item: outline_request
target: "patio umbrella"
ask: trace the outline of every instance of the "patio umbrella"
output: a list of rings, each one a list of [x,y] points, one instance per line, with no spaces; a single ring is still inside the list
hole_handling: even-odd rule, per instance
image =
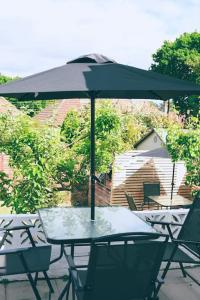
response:
[[[95,98],[140,99],[153,99],[166,100],[177,96],[200,95],[200,86],[190,82],[177,79],[157,73],[136,68],[126,65],[120,64],[102,55],[90,54],[73,60],[62,66],[55,68],[0,86],[0,96],[15,97],[22,100],[33,100],[83,98],[90,98],[91,102],[91,151],[90,156],[91,204],[91,220],[95,219]]]
[[[171,189],[171,196],[170,197],[171,203],[172,205],[173,193],[174,188],[175,182],[174,184],[175,174],[175,162],[173,162],[173,169],[172,174]]]

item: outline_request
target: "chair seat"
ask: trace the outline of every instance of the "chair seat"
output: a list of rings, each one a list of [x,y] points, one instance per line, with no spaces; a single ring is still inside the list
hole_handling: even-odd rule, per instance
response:
[[[23,248],[15,250],[15,249],[11,251],[0,251],[0,276],[7,275],[22,274],[27,273],[21,259],[22,254],[26,262],[28,269],[29,272],[40,272],[47,271],[49,268],[49,264],[51,252],[51,246],[47,245],[49,246],[31,247]]]
[[[196,260],[188,254],[184,252],[181,248],[177,248],[176,252],[172,260],[172,262],[183,263],[200,263],[200,262]],[[164,254],[163,261],[167,261],[171,258],[172,252],[174,248],[174,244],[170,242],[167,245],[166,249]]]

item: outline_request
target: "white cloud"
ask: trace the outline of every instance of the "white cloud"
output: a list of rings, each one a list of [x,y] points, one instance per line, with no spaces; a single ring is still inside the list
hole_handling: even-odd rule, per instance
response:
[[[18,75],[22,76],[30,74],[59,65],[63,64],[67,61],[83,54],[95,52],[104,54],[122,63],[126,63],[137,67],[146,68],[150,66],[152,53],[160,46],[165,39],[173,39],[180,34],[184,32],[189,32],[200,29],[199,12],[200,14],[200,0],[194,0],[98,0],[12,0],[0,0],[0,72],[4,74]]]

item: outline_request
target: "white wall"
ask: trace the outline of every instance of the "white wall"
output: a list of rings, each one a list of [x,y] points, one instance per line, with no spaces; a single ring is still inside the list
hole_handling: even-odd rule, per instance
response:
[[[157,133],[153,132],[151,135],[144,139],[144,141],[139,144],[136,148],[138,150],[153,150],[155,149],[164,147],[163,143],[159,136],[158,137]]]

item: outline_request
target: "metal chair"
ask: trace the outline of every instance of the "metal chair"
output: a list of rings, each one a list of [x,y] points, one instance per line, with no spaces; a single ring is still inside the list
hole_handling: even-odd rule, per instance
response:
[[[125,194],[129,207],[131,211],[137,211],[138,210],[136,205],[135,202],[134,197],[127,192],[125,192]]]
[[[143,203],[143,207],[146,204],[148,204],[148,209],[150,205],[150,203],[155,205],[155,202],[151,201],[149,198],[149,196],[159,196],[160,194],[160,182],[154,182],[156,183],[150,182],[144,182],[143,184],[144,198]]]
[[[23,226],[18,226],[1,229],[4,233],[0,245],[1,249],[3,245],[11,231],[20,230],[26,230],[31,243],[32,247],[21,248],[4,250],[0,250],[0,276],[4,276],[22,274],[26,274],[30,283],[34,293],[37,300],[41,300],[42,299],[40,295],[36,286],[38,277],[38,272],[42,272],[47,283],[51,294],[54,291],[48,276],[46,272],[48,271],[50,263],[51,251],[51,245],[39,246],[35,247],[35,243],[29,229],[35,226],[29,225],[21,225]],[[36,276],[33,280],[32,273],[36,273]]]
[[[166,226],[168,230],[171,240],[168,244],[162,261],[168,262],[162,276],[164,279],[168,271],[172,262],[180,263],[179,264],[184,277],[188,276],[195,282],[200,286],[200,282],[187,271],[183,265],[184,264],[200,264],[200,191],[196,196],[191,207],[183,224],[172,222],[168,222],[147,220],[153,225],[157,224]],[[172,232],[171,226],[175,226],[181,226],[181,229],[176,239]]]
[[[69,288],[72,281],[72,287],[76,294],[78,300],[128,300],[132,299],[143,300],[157,299],[156,288],[158,282],[163,283],[158,280],[158,274],[168,238],[166,235],[142,233],[125,233],[94,239],[91,246],[91,250],[88,265],[75,265],[72,256],[66,255],[69,266],[70,278],[68,283],[67,300],[69,296]],[[153,240],[162,236],[165,240]]]

